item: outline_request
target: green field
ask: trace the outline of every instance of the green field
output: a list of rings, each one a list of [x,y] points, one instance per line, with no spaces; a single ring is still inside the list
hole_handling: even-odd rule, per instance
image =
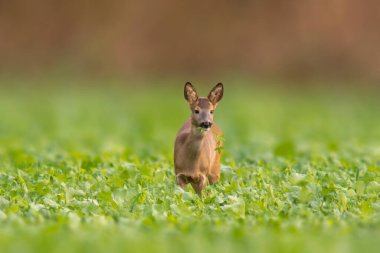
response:
[[[113,83],[101,86],[102,81],[60,80],[56,85],[46,81],[37,88],[33,88],[37,82],[4,80],[0,95],[0,252],[236,252],[377,252],[380,244],[380,101],[374,93],[320,89],[301,92],[294,89],[258,89],[258,83],[243,82],[225,83],[225,96],[215,114],[215,120],[224,132],[225,143],[220,183],[207,187],[205,197],[201,200],[190,187],[185,193],[175,185],[172,156],[174,140],[177,130],[190,114],[183,96],[183,84],[146,82]],[[205,95],[214,84],[197,89]]]

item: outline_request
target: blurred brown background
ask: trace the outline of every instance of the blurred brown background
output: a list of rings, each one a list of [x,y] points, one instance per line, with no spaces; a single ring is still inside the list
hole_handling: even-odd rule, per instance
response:
[[[374,81],[380,80],[380,2],[375,0],[357,1],[359,0],[283,1],[270,0],[262,1],[234,0],[194,1],[163,0],[159,1],[84,0],[70,1],[47,0],[0,0],[0,72],[13,72],[17,73],[42,72],[60,69],[87,74],[102,73],[124,75],[146,75],[151,74],[174,75],[191,74],[198,75],[240,73],[246,75],[265,77],[320,79],[326,78]]]

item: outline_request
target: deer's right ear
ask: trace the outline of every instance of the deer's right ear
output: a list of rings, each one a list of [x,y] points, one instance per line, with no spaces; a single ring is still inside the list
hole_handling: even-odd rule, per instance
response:
[[[187,100],[189,104],[193,104],[194,103],[198,100],[198,96],[196,91],[192,84],[189,82],[188,81],[185,85],[184,90],[184,96],[186,100]]]

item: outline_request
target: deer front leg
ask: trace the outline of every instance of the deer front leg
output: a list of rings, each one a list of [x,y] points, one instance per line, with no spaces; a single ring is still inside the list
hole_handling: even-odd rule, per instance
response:
[[[218,180],[219,182],[220,175],[218,174],[216,174],[212,173],[214,174],[209,174],[208,176],[208,180],[210,184],[213,184],[217,182]]]
[[[196,177],[192,177],[192,179],[191,184],[193,188],[201,198],[202,194],[202,191],[205,189],[206,185],[206,177],[204,175],[200,175]]]
[[[186,185],[188,182],[188,181],[186,176],[182,174],[178,174],[177,176],[176,174],[176,181],[177,185],[179,185],[184,191],[186,187]]]

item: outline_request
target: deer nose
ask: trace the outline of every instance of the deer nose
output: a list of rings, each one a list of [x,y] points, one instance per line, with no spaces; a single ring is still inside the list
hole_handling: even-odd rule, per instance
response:
[[[210,122],[202,122],[200,125],[200,127],[207,129],[211,127],[212,125],[212,123]]]

